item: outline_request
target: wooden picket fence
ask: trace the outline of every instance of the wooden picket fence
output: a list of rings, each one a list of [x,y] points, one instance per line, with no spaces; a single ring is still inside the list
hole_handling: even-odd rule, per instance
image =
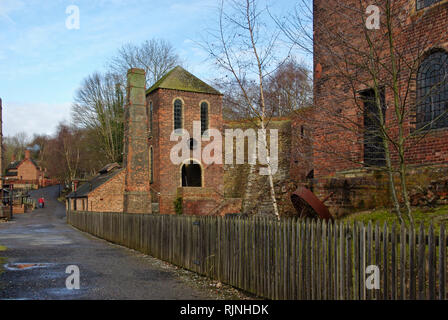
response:
[[[383,226],[359,223],[347,224],[305,220],[285,219],[280,222],[266,218],[254,218],[250,219],[161,215],[138,215],[114,213],[68,212],[68,220],[74,227],[111,242],[131,248],[267,299],[342,300],[446,299],[447,275],[447,240],[444,224],[437,231],[431,226],[427,231],[421,226],[415,230],[404,226]],[[374,288],[376,278],[379,289]]]

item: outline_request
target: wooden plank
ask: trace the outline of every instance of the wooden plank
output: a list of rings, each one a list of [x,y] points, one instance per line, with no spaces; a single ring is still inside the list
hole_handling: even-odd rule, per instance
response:
[[[396,230],[396,224],[394,223],[392,227],[391,240],[391,299],[393,300],[397,300],[397,293],[398,295],[397,286],[397,265],[396,261],[397,251],[397,244],[396,239],[397,235]]]
[[[418,239],[418,300],[422,300],[426,299],[425,288],[425,279],[426,270],[425,251],[426,247],[425,240],[425,232],[423,223],[421,223],[420,228]]]
[[[366,297],[366,289],[365,285],[366,273],[365,275],[366,267],[365,257],[366,253],[366,242],[365,244],[366,236],[366,231],[364,223],[361,222],[360,227],[360,299],[365,301]]]
[[[428,257],[428,278],[429,300],[435,300],[436,294],[436,262],[435,264],[436,256],[436,250],[434,240],[434,228],[432,222],[429,229]]]
[[[383,228],[383,233],[382,237],[383,245],[383,286],[383,300],[388,300],[389,298],[389,283],[388,278],[389,274],[388,261],[388,257],[389,249],[388,251],[389,243],[388,228],[386,223],[385,221]]]
[[[328,300],[333,300],[335,299],[334,294],[334,284],[333,280],[335,271],[333,265],[333,260],[334,238],[333,230],[334,226],[334,223],[329,223],[328,227],[327,250],[327,256],[328,274],[327,272],[328,278],[328,284],[327,288],[328,296]]]
[[[340,256],[339,261],[339,270],[340,278],[339,276],[340,284],[340,298],[341,300],[345,300],[345,289],[346,291],[345,284],[346,275],[345,262],[345,224],[341,224],[340,226],[339,239],[339,251]]]
[[[316,300],[316,293],[315,272],[315,237],[316,225],[314,220],[313,220],[310,225],[310,252],[309,250],[310,257],[309,264],[310,272],[309,276],[310,282],[311,285],[308,287],[311,292],[311,300]]]
[[[361,299],[360,290],[360,260],[359,239],[359,235],[358,222],[355,222],[353,226],[353,236],[354,258],[354,298],[355,300],[359,300]]]
[[[315,257],[316,265],[315,269],[316,275],[316,289],[317,287],[316,295],[316,299],[318,300],[322,300],[322,263],[321,259],[322,255],[321,253],[322,245],[322,222],[320,219],[317,224],[316,237],[316,250]]]
[[[407,232],[406,228],[405,223],[401,224],[400,241],[400,299],[405,301],[406,297],[406,252]]]
[[[416,262],[415,258],[416,238],[415,228],[411,227],[409,231],[409,299],[411,300],[415,300],[416,298],[416,275],[415,268]]]
[[[445,225],[443,222],[440,227],[439,238],[440,239],[439,246],[439,300],[445,300],[446,298],[446,274],[447,270],[446,249],[447,244],[446,241],[446,236]]]
[[[326,221],[324,221],[322,227],[322,237],[321,241],[322,245],[321,259],[322,263],[322,299],[327,301],[328,297],[328,277],[327,256],[327,246],[328,238],[327,229],[328,225]]]
[[[366,266],[368,266],[372,265],[372,236],[373,238],[372,229],[372,223],[370,220],[367,227],[366,238]],[[373,296],[373,291],[366,288],[366,298],[367,300],[371,300]]]
[[[349,227],[350,232],[347,236],[346,248],[347,256],[347,284],[346,288],[347,293],[346,295],[346,299],[351,300],[354,298],[353,281],[353,254],[352,239],[354,230],[353,229],[353,225],[350,224]]]
[[[312,291],[311,286],[311,276],[310,278],[311,270],[310,266],[311,254],[311,244],[310,246],[311,239],[310,226],[310,222],[307,218],[305,226],[305,243],[306,243],[304,255],[305,261],[305,286],[304,288],[305,292],[305,296],[307,300],[311,300],[311,295]]]
[[[291,225],[291,240],[290,238],[291,246],[291,260],[290,265],[291,267],[290,271],[291,293],[291,299],[293,300],[298,299],[297,292],[297,278],[298,280],[297,273],[297,220],[293,219]]]

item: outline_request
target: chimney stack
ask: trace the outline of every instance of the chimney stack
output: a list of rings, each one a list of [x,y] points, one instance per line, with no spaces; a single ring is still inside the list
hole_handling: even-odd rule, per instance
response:
[[[125,170],[124,209],[124,213],[137,214],[145,214],[152,213],[151,204],[149,166],[149,152],[147,132],[146,92],[145,87],[146,82],[145,71],[141,69],[129,69],[127,76],[127,96],[125,109],[124,140],[124,157],[123,161]]]
[[[13,154],[11,160],[11,162],[15,162],[16,161],[16,157],[15,154]]]
[[[25,149],[25,160],[29,160],[31,157],[31,151],[27,149],[26,151]]]

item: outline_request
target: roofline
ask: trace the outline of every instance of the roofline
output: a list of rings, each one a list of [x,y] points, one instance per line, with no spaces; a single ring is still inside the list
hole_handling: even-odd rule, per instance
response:
[[[115,172],[111,173],[111,175],[109,179],[88,192],[86,195],[82,196],[77,196],[75,197],[74,193],[77,193],[74,191],[72,192],[66,196],[66,199],[75,199],[88,198],[90,194],[109,183],[111,180],[124,171],[125,168],[120,168]],[[96,176],[96,177],[84,182],[84,183],[88,183],[99,176]],[[73,195],[73,196],[70,195],[74,194]]]
[[[224,94],[223,94],[218,91],[219,93],[202,92],[200,91],[186,90],[174,89],[168,88],[158,87],[151,90],[151,88],[149,88],[146,92],[146,97],[151,94],[155,92],[160,89],[167,90],[185,92],[189,92],[201,94],[205,94],[219,96],[224,96]]]

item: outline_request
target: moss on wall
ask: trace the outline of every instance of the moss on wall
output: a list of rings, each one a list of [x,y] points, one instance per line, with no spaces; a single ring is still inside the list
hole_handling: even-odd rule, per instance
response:
[[[225,165],[224,184],[225,198],[243,198],[243,213],[252,214],[268,214],[272,213],[272,204],[270,198],[270,191],[267,176],[263,176],[259,174],[259,170],[262,166],[258,164],[254,166],[247,165],[247,141],[245,144],[245,164],[241,165]],[[269,129],[275,129],[279,130],[278,162],[278,170],[274,177],[274,181],[279,208],[281,215],[289,215],[293,213],[293,208],[289,198],[289,191],[297,187],[290,182],[291,133],[291,119],[272,120],[268,126],[268,144],[270,140],[269,133]],[[257,130],[256,124],[249,121],[244,121],[238,122],[235,121],[226,123],[225,129],[242,129],[243,131],[251,128]],[[234,155],[236,152],[236,146],[234,143]]]

